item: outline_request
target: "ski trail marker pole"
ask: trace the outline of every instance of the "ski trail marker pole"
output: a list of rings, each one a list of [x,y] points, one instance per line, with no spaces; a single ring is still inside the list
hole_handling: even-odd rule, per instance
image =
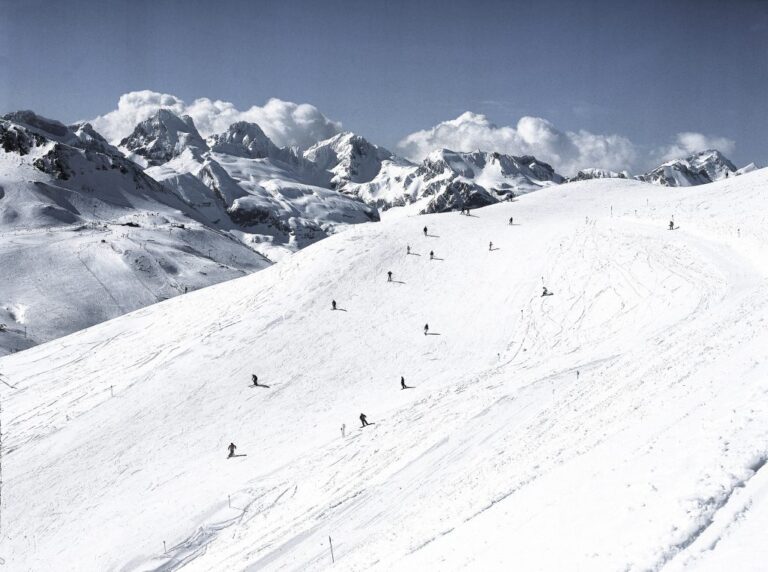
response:
[[[332,540],[330,534],[329,537],[329,542],[332,559],[332,563],[335,563],[335,559],[333,549]]]

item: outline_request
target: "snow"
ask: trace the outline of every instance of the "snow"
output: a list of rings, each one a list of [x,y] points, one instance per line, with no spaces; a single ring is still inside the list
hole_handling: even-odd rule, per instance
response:
[[[554,186],[462,216],[455,213],[387,218],[379,224],[353,226],[258,273],[177,297],[0,360],[3,424],[2,557],[12,570],[328,570],[330,537],[338,570],[756,570],[764,568],[768,445],[768,287],[768,232],[763,221],[768,169],[693,188],[669,189],[632,180],[600,179]],[[253,372],[271,389],[248,387]],[[361,431],[357,418],[363,411],[374,425]],[[225,459],[230,441],[244,457]],[[415,389],[399,390],[400,375]],[[680,229],[665,230],[672,215]],[[539,296],[545,284],[555,295]]]

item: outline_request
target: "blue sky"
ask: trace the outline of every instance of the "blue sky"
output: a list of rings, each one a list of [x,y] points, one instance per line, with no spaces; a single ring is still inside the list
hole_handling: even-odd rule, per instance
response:
[[[413,131],[425,130],[468,111],[484,115],[496,125],[516,127],[522,115],[546,118],[559,131],[622,135],[643,155],[673,144],[678,133],[691,132],[733,141],[729,153],[737,164],[768,161],[768,2],[657,1],[508,2],[477,0],[470,2],[418,1],[203,1],[0,0],[0,112],[26,108],[65,121],[91,118],[114,110],[122,93],[145,89],[174,95],[189,103],[200,96],[232,102],[239,110],[264,104],[269,97],[315,105],[324,115],[390,149]]]

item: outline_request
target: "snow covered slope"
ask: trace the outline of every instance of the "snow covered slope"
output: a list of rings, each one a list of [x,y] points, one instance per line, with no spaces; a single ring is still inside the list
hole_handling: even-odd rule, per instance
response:
[[[47,344],[0,359],[3,443],[2,537],[0,556],[12,570],[145,571],[327,570],[332,562],[327,538],[332,536],[336,570],[762,570],[768,553],[763,533],[768,517],[768,333],[768,231],[763,221],[768,191],[768,171],[762,170],[695,189],[670,190],[632,180],[602,179],[556,186],[462,216],[447,213],[352,227],[261,272],[166,301]],[[249,388],[251,372],[271,388]],[[361,411],[376,425],[358,429]],[[243,456],[225,459],[230,441]],[[680,229],[664,230],[672,214]],[[401,374],[413,389],[399,390]],[[555,295],[539,296],[545,284]]]
[[[142,172],[86,124],[72,127],[22,111],[0,121],[0,325],[0,355],[43,342],[179,294],[267,267],[269,260],[209,224],[204,216]]]

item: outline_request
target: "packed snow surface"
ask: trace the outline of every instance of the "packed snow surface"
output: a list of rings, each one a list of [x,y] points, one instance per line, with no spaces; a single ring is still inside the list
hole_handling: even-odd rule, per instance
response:
[[[766,225],[767,169],[695,188],[673,190],[631,180],[601,179],[555,186],[463,216],[456,213],[397,218],[355,227],[309,247],[261,272],[180,296],[0,360],[2,412],[2,559],[7,570],[148,571],[329,570],[333,540],[334,570],[764,570],[768,549],[764,534],[768,521],[768,229]],[[252,372],[269,388],[249,387]],[[226,459],[230,441],[243,456]],[[374,426],[359,428],[361,411]],[[414,389],[400,390],[400,375]],[[666,230],[672,215],[678,230]]]

